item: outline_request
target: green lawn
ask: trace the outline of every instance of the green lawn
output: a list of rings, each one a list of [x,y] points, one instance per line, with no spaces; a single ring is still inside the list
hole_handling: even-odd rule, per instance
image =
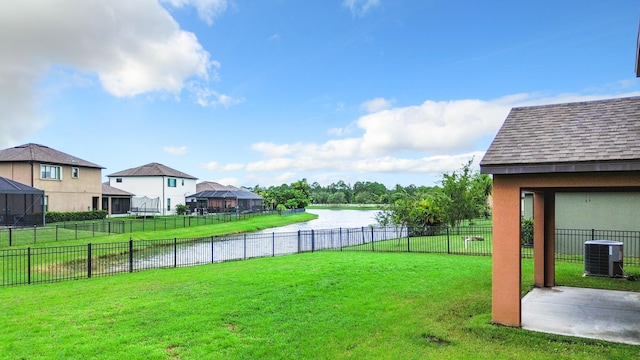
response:
[[[317,219],[317,215],[304,212],[290,215],[280,215],[276,214],[256,216],[229,222],[206,222],[193,220],[192,226],[164,229],[160,224],[164,223],[164,219],[159,221],[155,229],[149,221],[143,232],[140,226],[136,232],[119,234],[107,234],[99,232],[94,232],[90,229],[77,231],[77,240],[75,236],[75,229],[57,229],[58,237],[56,237],[56,227],[38,228],[38,237],[36,242],[33,229],[14,230],[13,235],[15,239],[11,248],[71,245],[85,245],[89,243],[98,243],[126,241],[132,238],[137,240],[144,239],[161,239],[202,237],[254,231]],[[0,248],[8,248],[8,230],[0,231]]]
[[[538,333],[490,324],[491,298],[491,257],[481,257],[403,253],[317,252],[295,255],[230,262],[175,269],[154,270],[99,278],[38,285],[0,288],[0,299],[3,309],[0,319],[0,359],[387,359],[628,359],[638,357],[638,347]],[[588,279],[591,285],[640,291],[637,283],[619,279],[583,278],[580,264],[558,263],[558,284],[580,286]],[[524,283],[532,272],[532,261],[525,259],[523,263]]]

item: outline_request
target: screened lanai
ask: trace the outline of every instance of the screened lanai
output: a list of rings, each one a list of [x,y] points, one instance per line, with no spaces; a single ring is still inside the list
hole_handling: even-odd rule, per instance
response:
[[[260,211],[263,207],[263,198],[255,193],[246,190],[239,189],[235,190],[210,190],[202,191],[185,198],[192,211],[200,211],[203,209],[210,213],[239,212],[239,213]]]
[[[44,206],[44,191],[14,181],[0,176],[0,227],[32,226],[34,225],[41,226],[45,225]]]

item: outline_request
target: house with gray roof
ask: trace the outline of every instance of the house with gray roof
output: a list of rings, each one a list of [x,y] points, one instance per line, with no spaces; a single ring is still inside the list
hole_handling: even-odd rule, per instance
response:
[[[248,190],[231,186],[227,186],[214,182],[199,182],[196,187],[197,193],[190,195],[186,197],[187,204],[192,211],[205,211],[209,213],[241,213],[262,211],[264,199],[260,196]]]
[[[482,161],[481,165],[485,171],[496,173],[529,173],[594,171],[617,171],[639,167],[637,158],[640,153],[640,142],[637,137],[640,132],[640,97],[614,99],[516,108],[511,111]],[[557,192],[555,201],[556,207],[556,228],[565,229],[640,230],[636,211],[640,202],[640,193],[622,191],[593,193],[573,190],[569,192]],[[524,213],[531,214],[533,207],[532,201],[525,201]],[[524,200],[531,200],[531,193],[527,193]]]
[[[131,213],[134,215],[170,215],[175,214],[175,207],[180,204],[185,204],[185,197],[196,192],[196,184],[197,178],[162,164],[156,162],[124,170],[108,175],[108,185],[135,194],[135,196],[132,200]],[[144,209],[136,209],[142,207],[134,205],[138,198],[145,198],[144,204],[154,203],[152,207],[145,205]]]
[[[29,143],[11,148],[0,150],[0,176],[45,191],[44,204],[45,210],[62,212],[69,211],[87,211],[99,208],[102,194],[101,179],[102,166],[40,144]]]
[[[31,226],[41,226],[45,224],[45,216],[43,207],[44,199],[44,191],[0,176],[0,227]]]
[[[492,305],[492,321],[503,325],[522,326],[522,278],[520,232],[521,216],[521,194],[526,191],[533,194],[534,242],[534,286],[539,287],[555,287],[555,257],[557,246],[555,230],[560,216],[557,204],[558,194],[567,193],[600,194],[615,193],[640,194],[640,96],[593,101],[513,108],[480,163],[481,173],[493,175],[493,219],[492,244],[493,248]],[[629,211],[633,218],[632,225],[640,224],[640,209],[636,206]],[[606,209],[600,209],[599,214],[606,217]],[[587,213],[581,210],[581,216]]]

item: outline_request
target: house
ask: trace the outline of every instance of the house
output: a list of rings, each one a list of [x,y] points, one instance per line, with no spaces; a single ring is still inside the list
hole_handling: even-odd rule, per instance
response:
[[[87,211],[99,208],[102,194],[101,178],[102,166],[93,163],[42,145],[30,143],[11,148],[0,150],[0,176],[45,191],[44,202],[45,211],[65,212],[70,211]]]
[[[110,186],[108,182],[102,183],[102,209],[107,211],[109,217],[118,216],[125,216],[129,214],[131,207],[131,201],[135,194]]]
[[[263,209],[264,198],[248,190],[230,186],[226,186],[213,182],[203,182],[196,185],[197,193],[187,196],[186,200],[192,211],[196,211],[196,209],[206,209],[207,212],[221,213],[222,212],[237,212],[242,213],[260,211]]]
[[[44,191],[20,183],[0,176],[0,227],[9,226],[9,227],[20,226],[34,226],[32,225],[43,226],[45,223],[45,216],[43,208],[44,200]]]
[[[522,276],[520,246],[521,202],[522,192],[533,193],[534,245],[534,286],[539,287],[553,287],[555,283],[555,251],[556,247],[555,230],[558,212],[556,195],[564,193],[578,193],[598,195],[609,193],[625,193],[636,198],[640,191],[640,97],[625,98],[518,108],[512,109],[480,163],[482,173],[493,175],[493,202],[492,319],[495,323],[512,326],[521,326],[521,282]],[[636,225],[640,217],[637,202],[632,211]],[[600,214],[608,210],[600,209]]]
[[[141,166],[124,170],[108,175],[108,185],[134,194],[137,196],[131,199],[133,203],[140,197],[145,197],[152,200],[157,200],[159,206],[150,210],[150,215],[170,215],[175,214],[175,207],[179,204],[185,204],[185,197],[196,192],[196,182],[197,178],[159,163],[151,163]],[[137,206],[132,206],[131,213],[138,212],[139,209],[132,209]]]

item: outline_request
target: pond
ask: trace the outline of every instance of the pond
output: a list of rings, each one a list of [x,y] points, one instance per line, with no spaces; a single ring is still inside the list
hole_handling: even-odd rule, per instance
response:
[[[307,209],[306,213],[317,214],[319,218],[301,223],[297,223],[275,228],[266,229],[256,233],[291,232],[295,232],[299,230],[315,230],[326,229],[355,228],[366,227],[370,225],[376,225],[375,216],[380,210],[340,210],[318,209]]]

